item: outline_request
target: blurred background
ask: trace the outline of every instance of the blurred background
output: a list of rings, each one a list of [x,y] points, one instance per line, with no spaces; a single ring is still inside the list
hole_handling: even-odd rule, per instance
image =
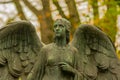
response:
[[[76,29],[80,24],[84,24],[84,23],[96,25],[96,26],[101,28],[105,33],[109,35],[116,47],[117,55],[120,57],[120,17],[120,0],[0,0],[0,28],[2,28],[7,24],[14,21],[25,20],[27,20],[31,22],[35,27],[37,31],[37,33],[41,40],[46,44],[51,43],[53,40],[53,22],[58,18],[63,17],[69,20],[72,24],[71,35],[71,39]]]

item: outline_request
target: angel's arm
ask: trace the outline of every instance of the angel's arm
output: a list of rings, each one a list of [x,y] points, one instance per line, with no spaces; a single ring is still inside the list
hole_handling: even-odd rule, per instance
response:
[[[74,62],[74,68],[75,66],[74,70],[75,76],[74,80],[83,80],[83,77],[84,75],[81,69],[81,65],[80,54],[79,56],[78,51],[75,47],[75,49]]]
[[[34,66],[33,67],[33,68],[29,74],[27,78],[27,80],[42,80],[43,75],[45,66],[46,57],[45,53],[46,55],[45,50],[46,49],[42,48],[36,60],[37,60]]]

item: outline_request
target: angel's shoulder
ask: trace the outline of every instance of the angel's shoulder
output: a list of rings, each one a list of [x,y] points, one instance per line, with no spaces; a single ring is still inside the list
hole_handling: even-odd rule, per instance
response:
[[[74,53],[78,53],[78,52],[77,48],[71,45],[70,44],[70,48],[73,52]]]
[[[48,50],[52,48],[53,47],[53,43],[49,43],[51,44],[44,45],[41,50]]]

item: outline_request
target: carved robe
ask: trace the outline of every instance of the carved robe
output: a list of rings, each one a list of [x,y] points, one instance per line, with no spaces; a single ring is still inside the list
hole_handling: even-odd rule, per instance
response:
[[[38,61],[28,77],[28,80],[81,80],[80,77],[81,79],[80,75],[76,74],[69,73],[62,71],[59,65],[58,64],[59,62],[63,62],[67,63],[73,67],[75,69],[79,71],[78,68],[79,70],[78,66],[78,62],[77,53],[74,47],[69,46],[69,45],[65,47],[60,47],[56,46],[53,42],[52,44],[50,44],[42,48]]]

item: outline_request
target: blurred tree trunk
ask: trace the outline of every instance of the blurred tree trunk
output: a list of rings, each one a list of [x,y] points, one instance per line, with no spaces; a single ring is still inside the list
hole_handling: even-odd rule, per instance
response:
[[[43,25],[41,28],[41,32],[42,32],[41,36],[43,39],[42,38],[43,42],[49,43],[53,41],[53,21],[50,8],[50,0],[41,0],[42,2],[43,8],[42,12],[43,11],[45,17],[44,18],[45,22],[46,21],[47,26],[46,29]],[[47,38],[48,39],[44,39],[44,36]],[[48,30],[47,32],[45,31]],[[45,35],[43,34],[47,34]]]
[[[19,19],[26,20],[26,18],[23,11],[22,7],[20,3],[20,0],[13,0],[13,4],[14,3],[16,8],[18,12],[18,16],[21,18]]]
[[[98,0],[89,0],[89,2],[93,9],[94,20],[94,24],[97,25],[99,21],[99,17],[98,6]]]
[[[41,38],[42,42],[44,42],[46,44],[51,43],[53,40],[53,32],[52,27],[53,21],[51,15],[50,7],[50,3],[49,0],[44,0],[46,1],[42,0],[43,9],[42,10],[38,10],[33,6],[32,6],[30,2],[26,0],[23,0],[24,4],[27,5],[27,6],[37,17],[41,27],[40,28],[41,34]]]
[[[78,12],[76,5],[75,0],[65,0],[66,3],[69,11],[69,20],[71,21],[72,27],[71,32],[73,36],[73,34],[74,32],[80,23],[80,20]]]

